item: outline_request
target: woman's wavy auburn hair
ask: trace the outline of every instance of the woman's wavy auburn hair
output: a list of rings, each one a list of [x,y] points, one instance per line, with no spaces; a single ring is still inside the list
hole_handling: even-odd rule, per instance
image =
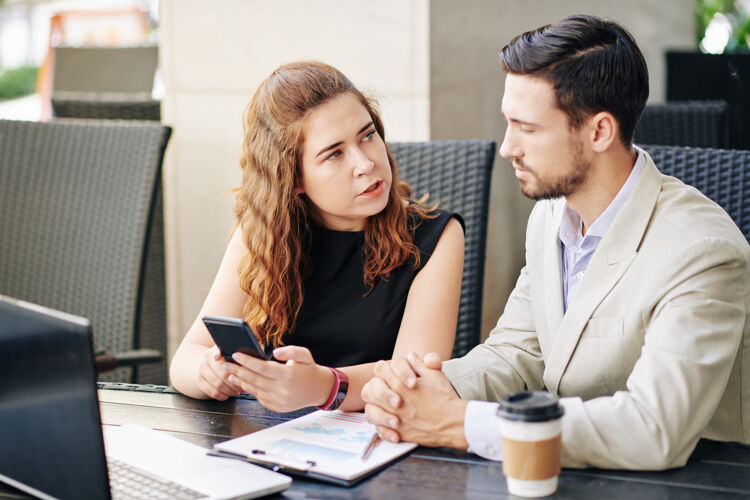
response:
[[[238,269],[240,286],[249,296],[243,311],[244,320],[254,328],[261,341],[274,346],[283,345],[283,335],[293,330],[303,299],[303,279],[310,273],[309,249],[310,239],[309,224],[314,216],[311,205],[304,194],[295,194],[295,188],[302,185],[300,163],[303,141],[303,119],[314,109],[343,94],[354,95],[368,112],[380,137],[385,141],[383,123],[373,104],[337,69],[317,61],[300,61],[281,66],[263,81],[249,103],[245,116],[241,161],[243,179],[237,193],[234,211],[248,251],[241,261]],[[388,279],[391,272],[411,258],[417,268],[421,255],[412,238],[410,221],[432,216],[430,208],[412,199],[409,185],[398,180],[396,164],[386,143],[386,149],[393,178],[386,207],[379,213],[369,218],[364,231],[364,283],[372,289],[379,279]]]

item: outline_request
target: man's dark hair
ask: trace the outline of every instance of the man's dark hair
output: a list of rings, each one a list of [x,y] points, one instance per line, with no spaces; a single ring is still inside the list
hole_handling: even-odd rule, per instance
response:
[[[616,22],[587,15],[573,15],[559,21],[519,35],[503,48],[500,54],[504,70],[511,74],[534,76],[547,80],[553,85],[557,100],[557,106],[567,115],[569,124],[573,128],[581,127],[585,119],[600,111],[610,112],[618,121],[620,128],[620,137],[624,145],[632,144],[636,125],[644,109],[649,91],[647,66],[644,58],[631,34]]]

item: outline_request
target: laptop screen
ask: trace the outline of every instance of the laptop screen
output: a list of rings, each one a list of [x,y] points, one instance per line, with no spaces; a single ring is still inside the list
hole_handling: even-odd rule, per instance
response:
[[[110,498],[97,395],[93,359],[91,328],[87,320],[0,295],[0,408],[0,480],[40,497],[106,499]]]

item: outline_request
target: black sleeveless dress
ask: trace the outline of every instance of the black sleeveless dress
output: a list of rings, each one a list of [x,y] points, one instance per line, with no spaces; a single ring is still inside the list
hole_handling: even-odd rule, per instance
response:
[[[454,217],[464,226],[460,215],[438,211],[435,219],[422,219],[421,223],[414,231],[414,242],[420,251],[420,267],[415,269],[411,259],[393,271],[388,280],[380,279],[370,293],[363,281],[363,262],[361,250],[364,242],[364,232],[338,231],[312,225],[311,254],[312,268],[311,275],[303,282],[304,292],[303,302],[294,331],[284,337],[285,344],[307,347],[318,364],[337,367],[353,365],[391,358],[404,311],[407,297],[413,279],[429,259],[448,221]]]

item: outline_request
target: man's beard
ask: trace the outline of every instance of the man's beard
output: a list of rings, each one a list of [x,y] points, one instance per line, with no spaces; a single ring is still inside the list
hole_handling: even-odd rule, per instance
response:
[[[536,181],[535,186],[529,182],[525,183],[521,180],[520,187],[523,195],[533,200],[537,201],[545,199],[552,199],[565,196],[569,196],[577,191],[587,178],[591,167],[590,162],[583,159],[582,150],[582,145],[579,144],[573,162],[574,168],[566,174],[556,178],[548,179],[542,179],[536,175],[534,171],[525,166],[521,159],[514,160],[514,165],[529,172]]]

